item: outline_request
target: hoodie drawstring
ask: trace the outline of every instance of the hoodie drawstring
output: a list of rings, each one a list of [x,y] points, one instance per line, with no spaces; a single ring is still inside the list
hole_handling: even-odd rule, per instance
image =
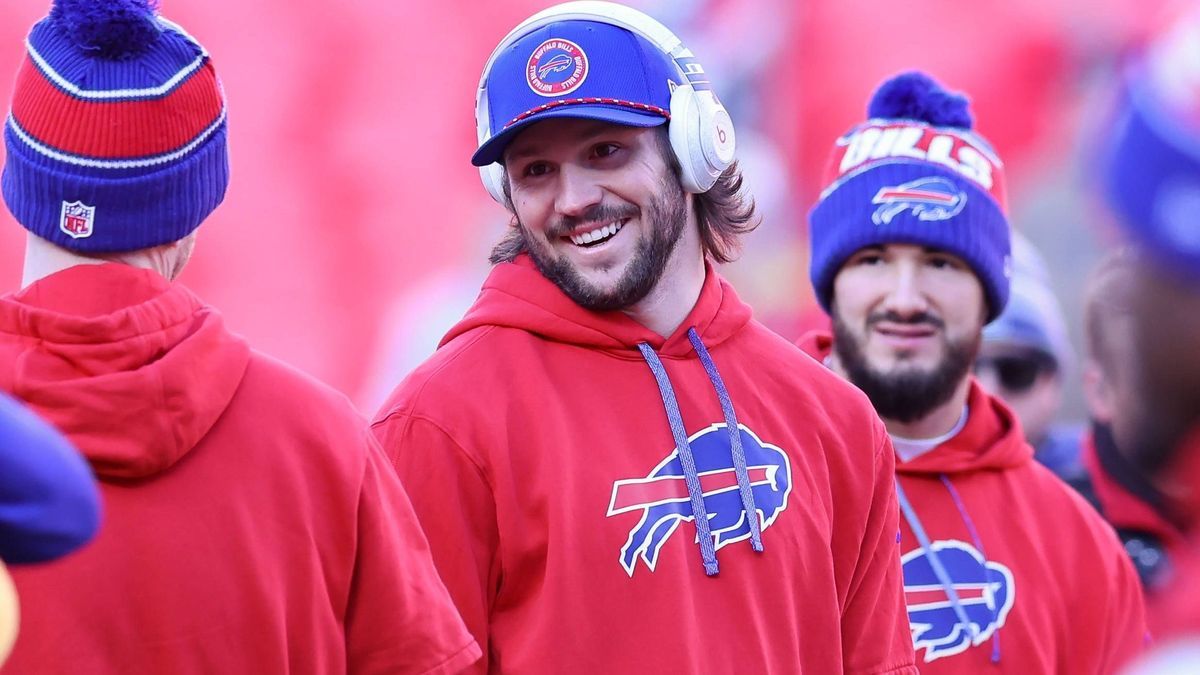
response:
[[[952,608],[959,621],[971,634],[972,643],[978,632],[973,623],[969,620],[948,574],[941,562],[926,533],[921,522],[906,495],[897,476],[895,483],[898,501],[905,518],[926,555],[935,575],[945,591]]]
[[[715,364],[694,328],[689,328],[688,337],[704,368],[718,396],[730,438],[733,463],[742,503],[750,529],[752,550],[762,553],[761,524],[758,515],[749,478],[744,450],[742,446],[740,429],[730,397]]]
[[[926,555],[935,574],[943,588],[958,620],[970,634],[973,644],[978,634],[978,629],[974,623],[969,620],[951,580],[925,531],[921,522],[906,495],[897,476],[895,483],[898,501],[905,518]],[[959,514],[966,526],[975,546],[986,561],[987,557],[977,531],[965,508],[958,493],[944,473],[939,478],[949,492]],[[993,648],[991,658],[992,663],[999,663],[1001,656],[999,640],[999,630],[992,633]],[[998,610],[992,606],[992,623],[998,623]],[[985,580],[988,573],[985,565]]]
[[[973,543],[985,560],[988,558],[981,539],[957,491],[949,479],[945,474],[941,474],[939,478],[950,494],[953,501],[972,538]],[[999,663],[1001,658],[999,630],[995,630],[992,636],[993,647],[991,659],[992,663]],[[993,617],[993,623],[999,623],[998,610],[994,605],[992,609]],[[985,568],[985,578],[987,573]]]
[[[703,491],[681,413],[669,378],[660,358],[648,343],[642,342],[637,345],[657,383],[674,439],[695,521],[699,546],[706,575],[713,576],[719,572],[714,542],[703,498]],[[718,396],[730,435],[735,474],[751,533],[751,543],[755,551],[762,552],[761,527],[754,502],[738,425],[731,400],[713,361],[694,328],[689,328],[688,336]]]

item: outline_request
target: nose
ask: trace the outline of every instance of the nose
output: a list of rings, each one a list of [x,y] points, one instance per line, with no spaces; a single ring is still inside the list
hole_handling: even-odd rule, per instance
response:
[[[561,215],[565,216],[580,217],[591,207],[600,203],[603,197],[603,190],[593,174],[585,168],[567,164],[560,166],[558,192],[555,202],[555,209]]]
[[[919,269],[914,265],[903,263],[896,265],[893,283],[884,301],[884,309],[904,317],[914,316],[928,311],[928,302],[922,288],[922,282]]]

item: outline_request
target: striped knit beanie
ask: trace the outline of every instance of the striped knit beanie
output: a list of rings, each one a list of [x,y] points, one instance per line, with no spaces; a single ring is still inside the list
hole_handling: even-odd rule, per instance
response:
[[[131,251],[180,240],[194,230],[223,199],[228,182],[225,101],[207,51],[180,27],[157,15],[151,0],[56,0],[48,16],[34,25],[26,40],[27,55],[18,73],[12,104],[4,132],[7,156],[2,178],[3,199],[16,220],[39,237],[70,250],[95,253]]]
[[[826,311],[831,313],[834,279],[845,261],[857,251],[867,246],[900,243],[938,248],[959,257],[972,268],[982,284],[988,305],[988,322],[997,317],[1007,304],[1011,271],[1010,234],[1006,211],[1003,165],[988,143],[971,130],[973,123],[966,97],[948,92],[923,72],[908,72],[882,83],[868,106],[868,121],[855,127],[836,142],[822,196],[809,215],[812,249],[810,275],[817,299]]]

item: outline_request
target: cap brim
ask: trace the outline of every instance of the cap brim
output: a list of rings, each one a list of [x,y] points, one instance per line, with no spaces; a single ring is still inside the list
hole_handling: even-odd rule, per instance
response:
[[[544,120],[554,118],[571,118],[597,120],[625,126],[642,127],[652,127],[660,125],[668,121],[666,117],[652,112],[601,104],[576,104],[545,110],[520,121],[492,137],[478,148],[473,155],[471,161],[474,166],[481,167],[501,161],[505,149],[515,136],[531,125]]]

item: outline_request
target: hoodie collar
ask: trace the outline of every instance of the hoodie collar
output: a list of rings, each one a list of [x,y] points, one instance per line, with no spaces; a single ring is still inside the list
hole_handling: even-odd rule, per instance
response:
[[[664,337],[641,325],[620,311],[594,312],[579,306],[539,272],[526,253],[511,262],[498,264],[492,269],[477,300],[461,321],[443,338],[441,345],[474,328],[490,325],[517,328],[554,340],[599,349],[628,352],[628,358],[639,359],[638,343],[647,343],[663,358],[694,358],[695,354],[687,332],[693,327],[709,348],[716,347],[732,336],[749,322],[752,312],[707,260],[705,280],[695,306],[672,335]]]
[[[168,469],[196,445],[223,413],[242,379],[249,357],[249,347],[226,330],[219,315],[180,285],[174,285],[153,272],[115,263],[72,267],[38,281],[19,293],[0,297],[0,352],[13,355],[13,362],[0,371],[0,383],[65,432],[89,460],[98,474],[112,478],[143,478]]]

